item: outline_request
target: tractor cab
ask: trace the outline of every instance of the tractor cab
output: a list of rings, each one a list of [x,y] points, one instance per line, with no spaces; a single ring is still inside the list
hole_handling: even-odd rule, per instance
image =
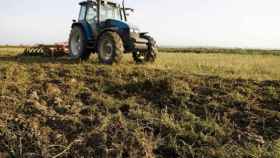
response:
[[[112,2],[100,1],[99,3],[94,1],[84,1],[86,2],[81,2],[80,5],[81,7],[79,17],[79,21],[81,21],[85,20],[89,22],[93,22],[98,23],[106,21],[108,19],[118,20],[122,21],[126,21],[126,17],[125,10],[129,10],[127,8],[123,9],[120,5]]]
[[[148,33],[140,33],[139,29],[135,25],[131,25],[127,23],[128,12],[133,10],[124,6],[124,1],[122,5],[120,4],[104,0],[88,0],[80,3],[80,9],[78,21],[74,20],[72,25],[72,29],[69,40],[70,53],[73,58],[89,59],[90,52],[97,52],[101,62],[107,64],[118,63],[122,57],[122,53],[133,53],[133,57],[136,62],[154,61],[156,52],[155,46],[155,42],[150,36],[146,35]]]

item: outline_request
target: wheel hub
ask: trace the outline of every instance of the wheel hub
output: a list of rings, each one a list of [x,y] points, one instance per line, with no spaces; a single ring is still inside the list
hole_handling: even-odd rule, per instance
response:
[[[143,60],[145,59],[145,56],[143,52],[139,52],[139,50],[136,54],[138,58],[138,59]]]
[[[103,59],[108,60],[110,59],[113,54],[114,48],[113,49],[113,44],[109,41],[104,41],[104,43],[102,47],[102,50],[101,55]]]

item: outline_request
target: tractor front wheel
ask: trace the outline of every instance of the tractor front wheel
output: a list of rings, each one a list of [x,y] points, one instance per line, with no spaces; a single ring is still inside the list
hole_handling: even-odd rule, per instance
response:
[[[77,59],[88,60],[90,56],[90,52],[87,48],[87,42],[83,31],[81,27],[77,26],[74,26],[71,31],[69,41],[70,56],[75,59]]]
[[[136,63],[140,63],[151,62],[151,63],[155,62],[155,61],[157,57],[158,51],[155,40],[152,37],[148,36],[144,36],[143,38],[147,39],[149,41],[148,46],[148,50],[140,51],[134,51],[133,54],[133,58]]]
[[[99,39],[97,48],[98,52],[98,57],[100,62],[104,64],[107,64],[120,63],[123,56],[124,49],[123,42],[121,38],[118,33],[109,31],[104,33],[103,33]]]

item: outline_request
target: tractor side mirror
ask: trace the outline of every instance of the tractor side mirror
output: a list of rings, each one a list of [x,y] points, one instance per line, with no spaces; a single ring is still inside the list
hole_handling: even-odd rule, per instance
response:
[[[125,8],[126,11],[129,11],[134,13],[134,9],[130,8]]]
[[[125,8],[126,14],[126,16],[130,16],[130,13],[134,13],[134,9],[130,8]]]

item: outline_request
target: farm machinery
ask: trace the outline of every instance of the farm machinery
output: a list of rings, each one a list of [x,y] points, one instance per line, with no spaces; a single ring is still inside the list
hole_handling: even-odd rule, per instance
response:
[[[38,56],[55,57],[59,57],[67,55],[69,51],[67,43],[56,43],[52,45],[50,45],[38,44],[38,45],[31,47],[26,47],[22,55],[25,56]]]
[[[125,7],[124,2],[120,4],[105,0],[89,0],[80,2],[80,10],[78,20],[73,20],[68,46],[63,47],[69,49],[68,53],[71,58],[85,60],[89,59],[91,53],[96,53],[101,63],[107,64],[120,63],[124,53],[131,53],[135,62],[139,63],[150,62],[154,62],[158,53],[157,49],[156,42],[147,32],[140,32],[139,28],[134,25],[128,23],[128,17],[130,12],[134,12],[133,9]],[[53,50],[54,52],[64,50],[62,49],[57,49],[62,47],[57,45]],[[29,50],[25,51],[28,55]]]

